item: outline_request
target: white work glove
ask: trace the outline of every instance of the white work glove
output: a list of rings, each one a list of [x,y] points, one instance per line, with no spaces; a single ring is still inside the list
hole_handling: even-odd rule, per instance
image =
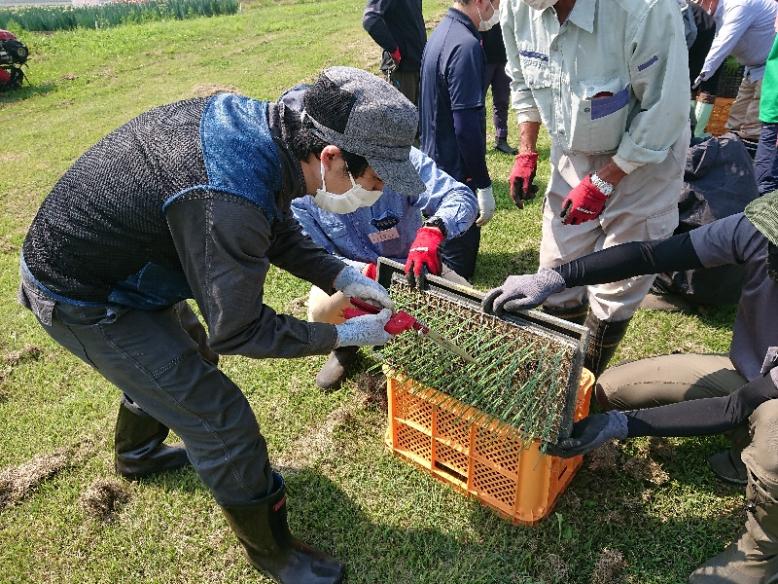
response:
[[[493,216],[496,208],[496,203],[494,198],[492,186],[491,185],[482,189],[477,189],[477,200],[480,213],[475,224],[482,228]]]
[[[385,331],[384,328],[393,314],[390,310],[385,308],[375,315],[368,315],[353,317],[340,324],[336,325],[337,335],[336,348],[347,346],[368,346],[383,345],[391,339],[392,335]]]
[[[351,297],[355,297],[366,300],[371,300],[380,305],[393,311],[394,305],[386,289],[375,281],[369,278],[353,267],[347,265],[338,275],[333,283],[333,287],[347,296]]]

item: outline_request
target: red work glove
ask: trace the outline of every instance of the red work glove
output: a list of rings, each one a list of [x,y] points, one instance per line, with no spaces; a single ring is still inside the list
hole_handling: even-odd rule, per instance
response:
[[[428,272],[437,275],[441,273],[442,266],[439,252],[439,248],[444,239],[443,233],[435,227],[422,227],[417,232],[416,237],[411,245],[404,268],[410,285],[415,285],[415,278],[420,278],[420,285],[424,286],[425,273]]]
[[[399,65],[402,59],[402,57],[399,46],[395,50],[390,53],[396,64]]]
[[[518,154],[515,158],[515,162],[509,178],[510,191],[510,196],[518,208],[522,209],[524,200],[533,199],[538,189],[533,183],[536,173],[538,154],[535,152]]]
[[[362,271],[363,275],[375,281],[377,277],[377,267],[375,263],[369,263],[365,265]]]
[[[588,175],[573,189],[572,189],[562,203],[562,210],[560,214],[563,224],[570,225],[577,225],[597,218],[603,211],[607,197],[591,181]]]

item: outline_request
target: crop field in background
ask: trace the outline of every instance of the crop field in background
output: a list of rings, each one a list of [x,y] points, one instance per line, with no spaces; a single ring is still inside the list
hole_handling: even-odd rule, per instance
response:
[[[31,33],[14,29],[30,49],[29,86],[0,98],[0,334],[0,581],[11,583],[246,583],[267,582],[250,568],[214,501],[191,469],[136,483],[119,480],[112,471],[113,426],[120,395],[114,387],[46,337],[29,313],[16,305],[18,250],[38,206],[60,175],[92,144],[139,113],[154,106],[227,87],[258,98],[273,99],[288,87],[333,64],[347,64],[377,71],[380,53],[361,27],[363,0],[263,1],[243,5],[240,13],[210,18],[123,25],[108,29]],[[554,513],[537,527],[515,527],[393,457],[384,447],[385,413],[382,381],[369,370],[377,360],[364,352],[363,373],[333,394],[321,394],[312,381],[325,357],[286,360],[224,357],[222,368],[245,391],[267,439],[272,461],[288,478],[290,525],[299,536],[346,562],[349,583],[502,584],[602,583],[680,584],[701,561],[718,552],[736,536],[744,519],[742,490],[719,484],[707,469],[706,457],[726,443],[723,439],[641,440],[602,449],[588,458]],[[500,284],[507,274],[536,270],[542,201],[538,198],[519,211],[509,201],[506,182],[513,158],[490,149],[488,159],[498,201],[498,213],[484,230],[474,286],[484,289]],[[691,313],[637,312],[616,361],[678,351],[725,352],[730,341],[733,308]],[[307,284],[275,269],[269,274],[265,299],[274,309],[303,317]],[[425,0],[425,16],[431,24],[440,19],[448,2]],[[548,181],[548,139],[541,141],[540,187]],[[509,141],[517,143],[513,119]]]
[[[61,30],[106,28],[126,24],[136,24],[160,20],[181,20],[203,16],[234,14],[239,10],[239,0],[148,0],[143,2],[119,2],[96,6],[79,7],[65,6],[37,6],[0,9],[0,28],[48,32]]]

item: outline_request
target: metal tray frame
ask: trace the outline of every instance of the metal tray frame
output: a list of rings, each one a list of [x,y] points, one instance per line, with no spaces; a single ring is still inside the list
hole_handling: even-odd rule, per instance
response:
[[[503,320],[538,335],[572,347],[575,351],[566,386],[566,399],[559,439],[567,438],[572,431],[573,419],[583,363],[589,340],[589,332],[587,328],[553,316],[538,310],[527,310],[499,317]],[[480,311],[484,293],[473,288],[457,284],[433,275],[427,275],[427,285],[423,290],[427,293],[460,303]],[[377,262],[377,281],[388,290],[395,279],[405,282],[404,265],[389,259],[380,257]]]

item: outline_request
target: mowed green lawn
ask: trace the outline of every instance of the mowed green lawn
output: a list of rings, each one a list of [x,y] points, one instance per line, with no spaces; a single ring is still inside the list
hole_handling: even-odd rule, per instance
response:
[[[30,48],[29,88],[0,98],[0,331],[0,582],[183,582],[263,582],[249,566],[214,502],[191,469],[135,484],[119,481],[129,497],[108,522],[95,517],[81,502],[83,494],[97,479],[113,479],[111,432],[120,393],[93,371],[47,339],[30,314],[16,304],[18,250],[37,207],[62,172],[90,145],[135,115],[151,107],[228,86],[254,97],[272,99],[297,81],[310,80],[326,65],[345,64],[377,70],[379,52],[361,28],[362,0],[253,2],[235,16],[130,26],[103,31],[21,35]],[[324,357],[282,361],[224,357],[223,369],[243,388],[255,411],[273,457],[283,468],[288,479],[290,521],[296,534],[347,562],[349,583],[681,583],[697,565],[736,536],[743,519],[741,491],[717,483],[706,468],[706,457],[725,443],[723,439],[640,441],[603,451],[589,460],[550,518],[535,527],[515,527],[393,457],[384,446],[385,413],[364,379],[328,396],[318,392],[312,380]],[[488,158],[499,201],[497,214],[485,230],[475,285],[484,289],[500,283],[506,274],[535,270],[540,230],[540,199],[520,211],[511,206],[505,189],[512,158],[490,151]],[[616,359],[632,359],[675,351],[723,352],[729,344],[732,308],[691,315],[639,311]],[[265,300],[277,310],[301,313],[299,298],[307,292],[306,284],[275,269],[269,276]],[[437,21],[447,4],[440,0],[424,2],[428,21]],[[542,162],[539,181],[544,187],[549,168]]]

